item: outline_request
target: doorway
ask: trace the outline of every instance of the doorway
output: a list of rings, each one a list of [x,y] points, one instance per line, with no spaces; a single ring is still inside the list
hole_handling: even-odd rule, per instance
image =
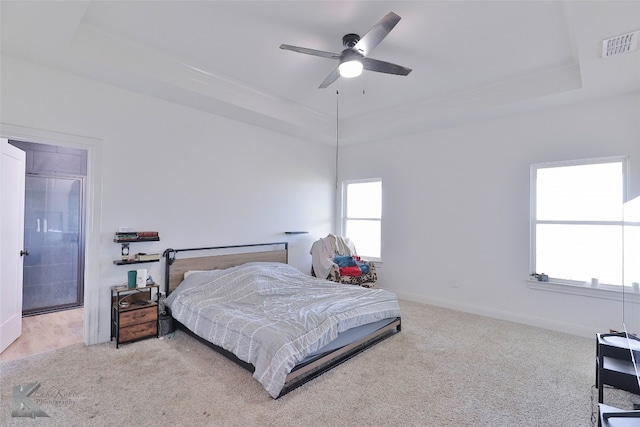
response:
[[[25,251],[23,277],[23,317],[82,307],[84,302],[85,202],[85,185],[87,174],[87,150],[29,142],[9,140],[9,143],[26,152],[24,240]]]

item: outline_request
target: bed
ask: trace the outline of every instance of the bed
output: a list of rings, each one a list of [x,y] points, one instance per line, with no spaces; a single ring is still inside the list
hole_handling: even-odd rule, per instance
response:
[[[273,243],[185,249],[168,249],[164,251],[167,299],[166,305],[177,326],[251,372],[272,398],[278,398],[381,341],[401,331],[400,309],[395,294],[385,290],[346,286],[304,274],[288,264],[288,244],[284,242]]]

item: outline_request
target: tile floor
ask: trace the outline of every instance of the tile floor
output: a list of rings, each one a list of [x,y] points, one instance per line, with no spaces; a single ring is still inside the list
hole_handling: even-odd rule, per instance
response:
[[[0,355],[0,361],[12,360],[36,354],[53,350],[74,344],[84,342],[83,337],[83,309],[79,308],[23,318],[22,331],[22,335],[6,349]]]

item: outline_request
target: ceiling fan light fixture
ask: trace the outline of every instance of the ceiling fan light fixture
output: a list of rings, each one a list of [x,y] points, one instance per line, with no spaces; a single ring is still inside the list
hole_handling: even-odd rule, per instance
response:
[[[384,39],[400,20],[400,16],[390,12],[379,21],[362,37],[355,33],[351,33],[344,36],[342,41],[345,48],[340,54],[308,48],[282,44],[279,48],[296,52],[340,61],[337,68],[333,68],[331,72],[319,86],[320,89],[326,88],[336,81],[339,77],[349,78],[359,76],[365,68],[369,71],[405,76],[409,74],[412,69],[388,62],[374,59],[368,57],[369,53]]]
[[[362,74],[363,66],[362,62],[358,60],[348,60],[350,61],[341,62],[339,65],[339,72],[341,77],[349,78],[356,77]]]

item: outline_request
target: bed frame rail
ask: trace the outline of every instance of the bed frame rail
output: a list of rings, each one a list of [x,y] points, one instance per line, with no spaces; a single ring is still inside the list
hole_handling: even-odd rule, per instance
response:
[[[378,343],[392,336],[401,331],[401,318],[399,317],[389,324],[379,329],[372,334],[360,340],[345,346],[333,352],[327,354],[306,364],[297,366],[292,371],[286,378],[285,384],[278,397],[278,398],[297,388],[359,354]]]
[[[384,340],[400,332],[401,330],[401,318],[399,317],[390,323],[380,328],[372,334],[365,337],[360,340],[328,353],[321,355],[305,364],[296,366],[286,377],[284,386],[277,398],[279,398],[361,353]],[[248,371],[252,373],[256,370],[253,365],[242,360],[229,351],[213,344],[194,333],[181,323],[174,319],[174,322],[178,328],[192,337],[206,345]]]

